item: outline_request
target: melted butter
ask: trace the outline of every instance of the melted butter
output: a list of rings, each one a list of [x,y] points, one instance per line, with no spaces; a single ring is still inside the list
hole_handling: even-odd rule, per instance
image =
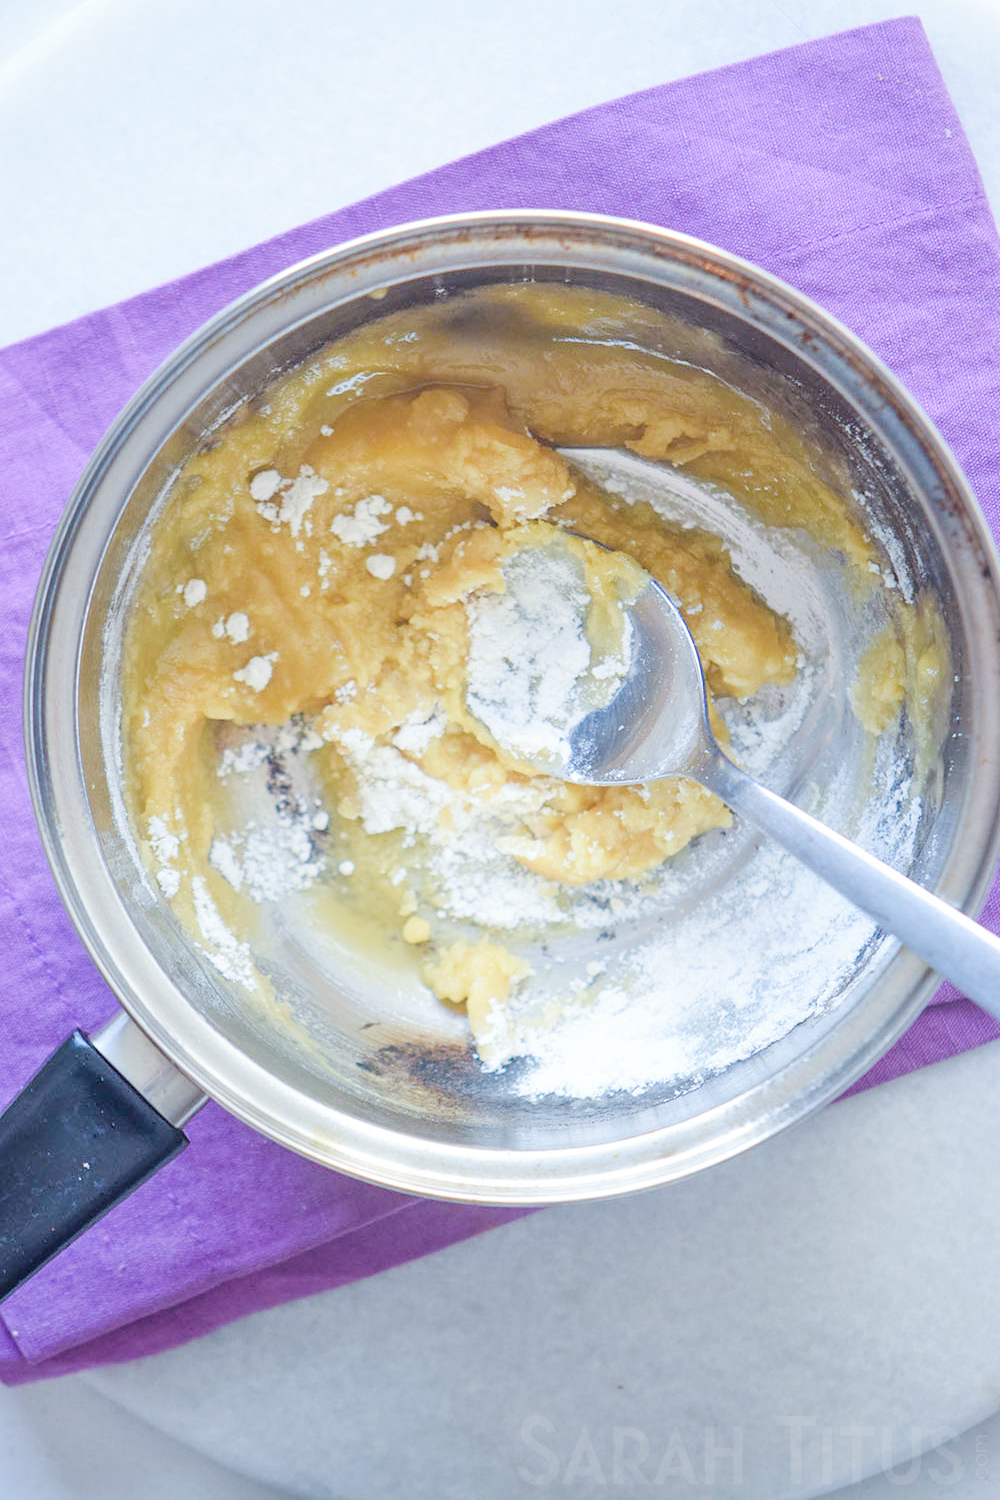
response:
[[[913,738],[916,774],[922,780],[939,749],[944,729],[943,719],[949,684],[950,659],[945,628],[936,600],[924,593],[913,605],[900,601],[892,621],[874,638],[862,657],[850,695],[852,708],[862,724],[875,737],[894,724],[905,707]]]

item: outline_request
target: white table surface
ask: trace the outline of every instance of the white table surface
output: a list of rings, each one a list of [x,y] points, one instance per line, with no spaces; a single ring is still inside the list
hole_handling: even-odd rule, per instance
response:
[[[663,1495],[704,1495],[706,1428],[722,1448],[742,1442],[742,1476],[720,1451],[714,1493],[771,1500],[833,1488],[915,1450],[931,1449],[920,1462],[842,1492],[856,1498],[1000,1495],[1000,1418],[983,1421],[1000,1406],[1000,1043],[831,1108],[760,1150],[691,1181],[623,1202],[556,1209],[355,1286],[246,1319],[184,1349],[96,1374],[0,1393],[0,1494],[42,1500],[254,1499],[273,1494],[501,1500],[552,1488],[582,1495],[633,1487],[614,1467],[614,1428],[628,1457],[648,1441],[647,1478],[664,1462]],[[863,0],[510,0],[491,8],[445,0],[6,0],[0,9],[1,344],[177,275],[468,151],[612,96],[906,10]],[[993,0],[927,0],[919,9],[995,203],[1000,206],[1000,11]]]

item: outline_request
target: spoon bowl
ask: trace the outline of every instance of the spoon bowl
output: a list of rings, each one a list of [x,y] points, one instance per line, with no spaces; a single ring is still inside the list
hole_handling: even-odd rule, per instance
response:
[[[620,690],[609,703],[585,716],[568,736],[569,753],[561,770],[549,772],[577,784],[614,785],[642,783],[684,773],[698,778],[696,768],[709,744],[715,744],[709,725],[704,676],[695,644],[678,607],[659,583],[652,577],[627,612],[632,627],[630,659]]]

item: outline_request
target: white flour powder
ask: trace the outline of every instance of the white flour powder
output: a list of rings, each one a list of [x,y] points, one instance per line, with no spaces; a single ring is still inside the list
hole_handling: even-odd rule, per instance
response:
[[[308,725],[295,721],[276,728],[258,728],[247,732],[250,737],[222,749],[216,772],[222,781],[256,775],[263,778],[253,797],[254,813],[227,835],[217,834],[210,847],[209,863],[235,890],[245,892],[257,903],[276,901],[291,892],[308,888],[325,870],[326,862],[318,847],[317,836],[328,830],[329,816],[316,801],[295,788],[289,765],[320,747],[323,741]]]
[[[465,792],[428,774],[410,755],[422,755],[448,722],[438,708],[426,720],[411,719],[397,731],[392,745],[377,745],[359,730],[345,730],[332,736],[356,781],[361,825],[368,834],[402,833],[403,847],[417,850],[409,876],[422,900],[443,918],[506,930],[527,926],[537,928],[559,915],[552,884],[515,861],[504,850],[505,841],[524,832],[524,818],[538,811],[556,784],[546,778]]]
[[[503,565],[506,593],[474,595],[467,601],[468,647],[466,705],[502,747],[527,763],[540,761],[556,768],[570,757],[569,731],[590,711],[612,700],[628,667],[626,634],[624,656],[593,659],[593,651],[585,629],[591,602],[580,562],[557,542],[548,546],[520,551]]]
[[[202,877],[196,876],[191,880],[196,919],[206,946],[204,950],[210,962],[225,977],[254,992],[258,987],[257,974],[249,944],[238,940],[221,916]]]
[[[316,498],[326,492],[329,486],[327,480],[317,475],[309,465],[302,465],[295,479],[284,478],[275,470],[266,470],[254,476],[249,485],[251,497],[255,500],[258,513],[275,528],[288,524],[292,537],[298,537],[304,526],[308,535],[311,525],[308,515]]]
[[[311,885],[324,869],[324,860],[316,853],[313,837],[316,822],[311,808],[303,807],[295,816],[277,817],[266,827],[252,819],[241,830],[228,838],[216,837],[210,848],[209,861],[237,891],[244,889],[257,902],[274,901],[293,890],[301,890]]]

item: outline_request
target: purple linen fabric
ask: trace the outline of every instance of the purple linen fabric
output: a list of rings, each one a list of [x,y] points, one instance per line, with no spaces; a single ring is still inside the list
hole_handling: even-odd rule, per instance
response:
[[[114,1001],[86,956],[56,896],[31,819],[21,747],[20,695],[24,642],[34,589],[52,530],[91,449],[138,384],[199,324],[262,278],[354,235],[443,212],[540,206],[606,212],[682,229],[756,261],[819,301],[870,343],[921,401],[951,443],[995,529],[1000,525],[1000,459],[993,419],[1000,382],[1000,257],[996,232],[967,142],[917,20],[903,19],[857,30],[609,103],[457,162],[154,291],[0,352],[0,468],[8,501],[0,519],[0,797],[5,812],[5,859],[0,866],[0,935],[7,969],[4,1044],[0,1052],[0,1105],[9,1099],[75,1024],[93,1028],[113,1012]],[[12,1383],[161,1350],[246,1312],[375,1273],[517,1216],[506,1211],[420,1201],[344,1178],[284,1151],[210,1105],[190,1124],[191,1148],[5,1302],[0,1319],[0,1380]],[[947,989],[859,1088],[999,1036],[1000,1027]],[[984,920],[1000,927],[1000,892],[994,890]]]

